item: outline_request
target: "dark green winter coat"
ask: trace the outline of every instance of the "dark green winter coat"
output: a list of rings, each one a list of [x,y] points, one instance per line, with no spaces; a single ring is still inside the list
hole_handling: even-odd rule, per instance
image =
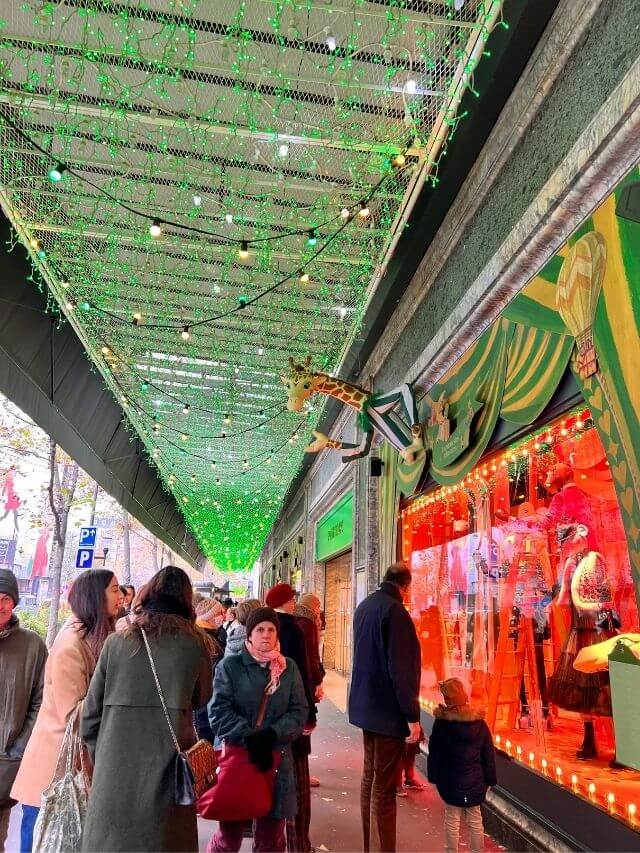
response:
[[[160,702],[145,648],[139,644],[135,630],[132,636],[113,634],[105,643],[84,704],[81,732],[94,761],[93,779],[82,843],[82,851],[198,851],[195,807],[174,805],[174,772],[176,751]],[[211,663],[203,642],[184,630],[185,620],[174,617],[157,615],[171,627],[182,622],[183,630],[165,630],[159,638],[150,637],[151,650],[174,729],[182,749],[194,744],[193,708],[206,705],[212,693]]]
[[[18,618],[14,615],[6,629],[0,632],[0,809],[8,807],[15,802],[9,795],[28,741],[31,735],[42,702],[45,664],[47,656],[46,646],[37,634],[20,626]]]
[[[261,699],[268,680],[268,670],[253,659],[245,648],[242,652],[225,657],[218,665],[215,673],[213,697],[209,706],[209,716],[213,732],[219,738],[233,744],[244,744],[245,737],[253,731]],[[278,772],[273,809],[269,816],[273,818],[293,817],[297,812],[297,800],[291,743],[301,736],[308,714],[308,707],[300,674],[296,665],[291,659],[287,658],[287,667],[280,679],[280,686],[268,700],[263,728],[274,728],[277,737],[276,748],[282,750],[282,761]]]

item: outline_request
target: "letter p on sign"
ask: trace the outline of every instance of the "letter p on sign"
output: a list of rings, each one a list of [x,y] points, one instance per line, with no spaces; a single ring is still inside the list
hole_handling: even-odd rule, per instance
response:
[[[76,563],[76,569],[88,569],[92,568],[94,553],[94,548],[79,548],[77,552]]]

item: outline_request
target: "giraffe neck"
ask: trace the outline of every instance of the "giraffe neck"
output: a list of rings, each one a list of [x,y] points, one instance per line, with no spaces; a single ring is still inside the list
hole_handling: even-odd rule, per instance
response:
[[[361,411],[368,396],[368,394],[360,389],[341,380],[322,374],[318,374],[320,380],[315,389],[318,393],[322,393],[335,398],[343,403]]]

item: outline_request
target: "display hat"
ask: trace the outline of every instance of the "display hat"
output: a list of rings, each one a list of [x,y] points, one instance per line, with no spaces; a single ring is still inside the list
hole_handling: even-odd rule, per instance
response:
[[[295,590],[287,583],[278,583],[267,592],[265,600],[267,607],[275,609],[282,606],[295,598]]]
[[[249,639],[254,628],[259,624],[263,622],[270,622],[275,626],[278,636],[280,627],[277,613],[270,607],[259,607],[251,612],[247,618],[246,623],[246,633],[247,639]]]
[[[18,583],[16,577],[12,571],[8,569],[0,569],[0,594],[5,594],[11,597],[16,605],[18,604],[20,599],[19,594]]]
[[[439,686],[443,696],[446,707],[459,707],[467,704],[469,700],[468,695],[461,680],[457,678],[450,678],[440,683]]]

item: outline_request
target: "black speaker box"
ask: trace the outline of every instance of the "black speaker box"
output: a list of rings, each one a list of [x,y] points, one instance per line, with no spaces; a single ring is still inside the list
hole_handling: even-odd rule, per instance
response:
[[[378,457],[370,457],[370,477],[379,477],[382,475],[383,461]]]

